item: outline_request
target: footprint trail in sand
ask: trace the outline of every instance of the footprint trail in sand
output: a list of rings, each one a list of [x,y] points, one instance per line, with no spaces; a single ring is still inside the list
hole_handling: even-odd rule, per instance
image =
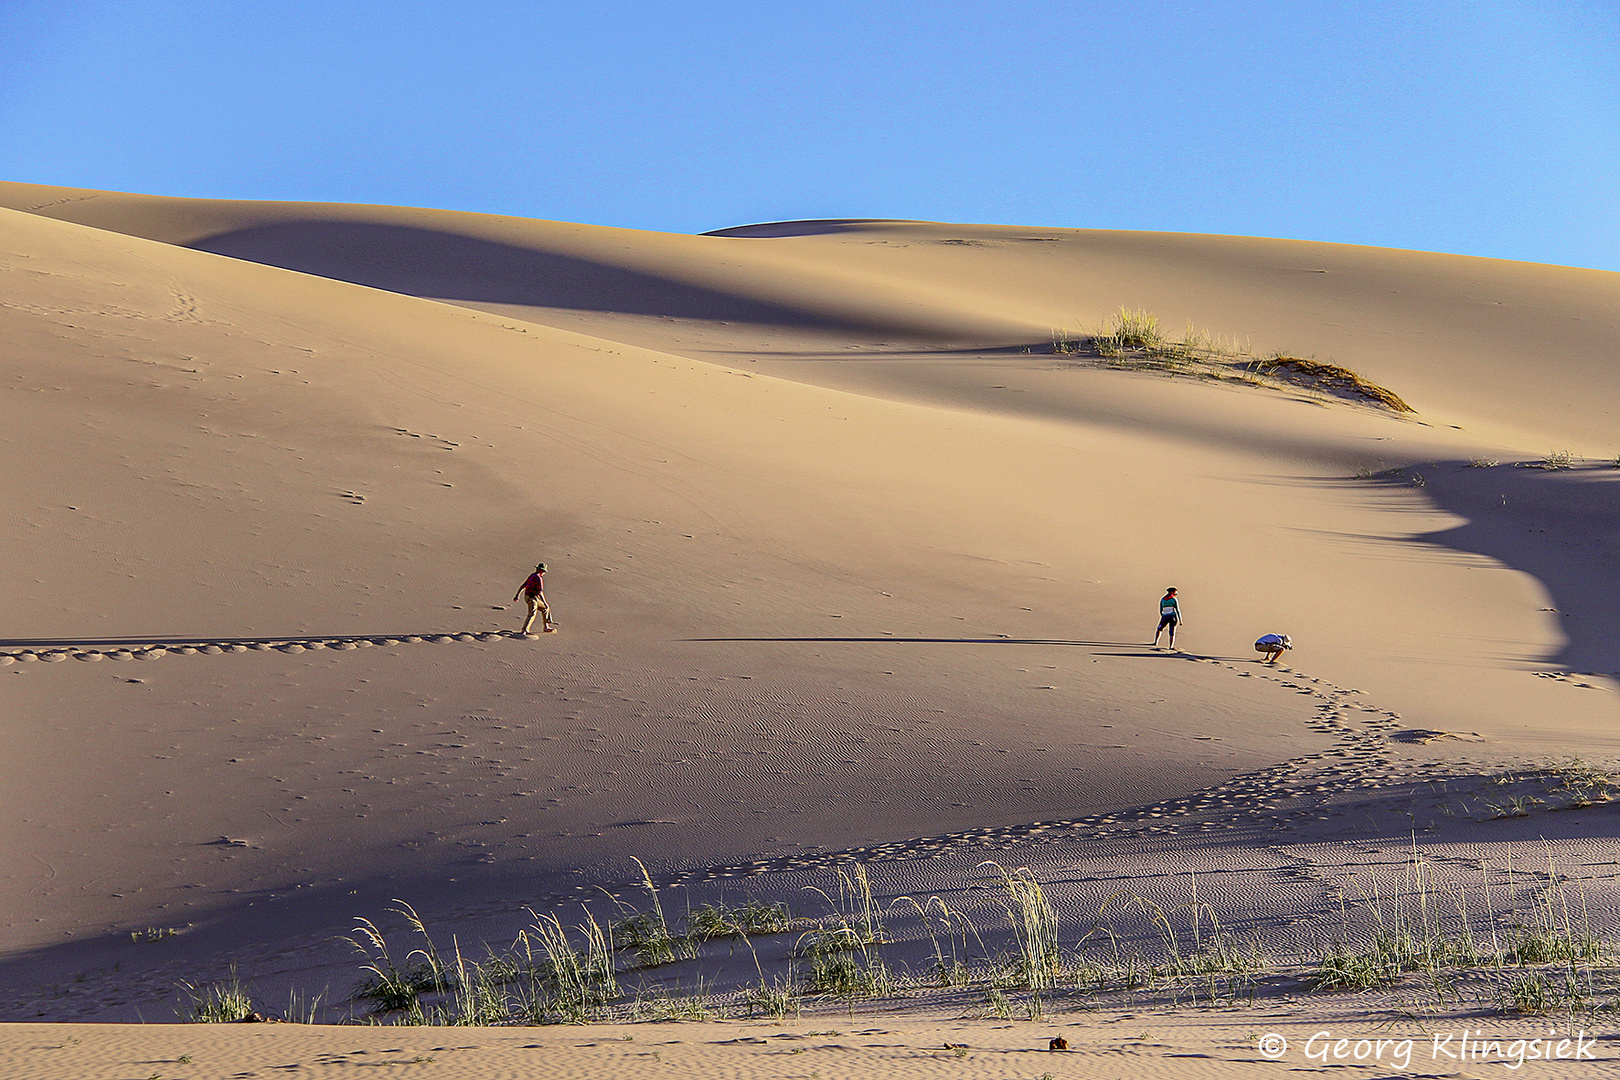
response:
[[[219,640],[168,640],[161,643],[82,645],[64,644],[0,651],[0,666],[33,662],[56,663],[72,659],[86,662],[143,660],[149,661],[177,655],[216,655],[273,650],[289,654],[322,649],[341,651],[419,643],[486,642],[505,640],[534,640],[537,636],[508,631],[458,632],[392,636],[299,637]]]
[[[1239,776],[1181,798],[1080,818],[976,829],[933,837],[915,838],[833,852],[808,852],[692,871],[669,880],[674,885],[851,864],[938,858],[968,850],[991,853],[1033,844],[1045,845],[1083,841],[1117,842],[1242,832],[1278,832],[1308,821],[1323,822],[1375,806],[1374,788],[1412,779],[1411,770],[1397,764],[1389,744],[1401,731],[1401,714],[1367,702],[1359,689],[1341,687],[1287,667],[1254,669],[1252,664],[1189,655],[1187,659],[1228,669],[1237,677],[1265,680],[1311,701],[1311,713],[1302,721],[1308,729],[1336,737],[1335,746]],[[1368,796],[1360,801],[1346,801],[1357,794]]]

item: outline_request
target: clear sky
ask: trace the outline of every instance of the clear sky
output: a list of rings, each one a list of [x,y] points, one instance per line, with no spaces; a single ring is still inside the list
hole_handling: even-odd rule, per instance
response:
[[[821,0],[729,2],[302,0],[0,0],[0,179],[177,195],[420,205],[690,233],[757,221],[818,217],[875,217],[1273,236],[1424,249],[1620,270],[1620,0],[1210,0],[1206,2]]]

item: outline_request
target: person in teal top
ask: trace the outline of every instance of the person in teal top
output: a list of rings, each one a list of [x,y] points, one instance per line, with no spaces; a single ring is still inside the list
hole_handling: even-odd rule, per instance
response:
[[[1160,635],[1168,628],[1168,646],[1173,649],[1176,630],[1182,619],[1177,598],[1177,588],[1170,587],[1160,602],[1161,617],[1155,635],[1153,646],[1157,646]]]

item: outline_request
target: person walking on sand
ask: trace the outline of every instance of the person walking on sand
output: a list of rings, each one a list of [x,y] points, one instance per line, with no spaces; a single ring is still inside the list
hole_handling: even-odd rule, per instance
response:
[[[1161,617],[1155,635],[1153,646],[1157,647],[1160,635],[1167,629],[1169,633],[1168,642],[1170,648],[1174,649],[1174,642],[1177,626],[1181,623],[1182,619],[1177,598],[1177,588],[1169,587],[1160,602]]]
[[[1292,648],[1290,636],[1269,633],[1259,638],[1255,644],[1255,649],[1265,655],[1264,663],[1274,664],[1283,652]]]
[[[535,569],[513,596],[514,603],[520,595],[525,598],[527,606],[527,618],[520,633],[527,636],[538,613],[542,618],[542,631],[548,633],[555,631],[555,625],[550,618],[549,609],[544,596],[544,575],[546,571],[546,563],[538,563]]]

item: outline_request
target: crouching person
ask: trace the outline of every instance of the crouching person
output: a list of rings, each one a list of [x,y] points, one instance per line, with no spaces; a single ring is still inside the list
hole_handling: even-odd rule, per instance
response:
[[[1255,650],[1265,655],[1264,663],[1274,664],[1283,653],[1292,648],[1290,636],[1269,633],[1259,638],[1255,644]]]

